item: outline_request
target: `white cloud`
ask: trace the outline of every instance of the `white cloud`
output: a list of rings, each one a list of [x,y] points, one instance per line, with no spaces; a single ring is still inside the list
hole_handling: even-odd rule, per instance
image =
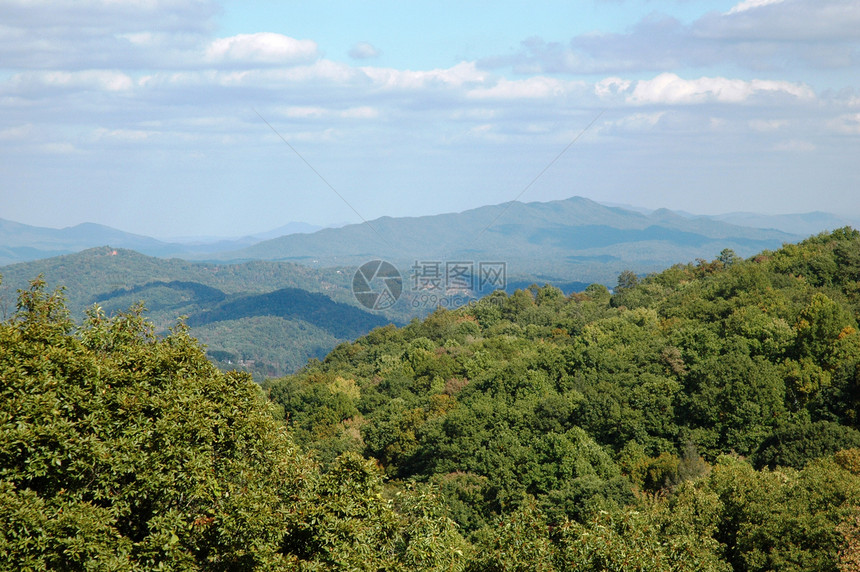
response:
[[[468,121],[484,121],[496,118],[499,114],[497,110],[485,107],[479,108],[463,107],[459,107],[452,110],[448,115],[449,118],[455,121],[459,121],[463,120]]]
[[[206,29],[209,25],[209,19],[220,10],[216,2],[209,0],[4,0],[4,20],[11,25],[23,24],[45,28],[54,28],[67,26],[78,27],[88,24],[90,28],[109,28],[114,31],[143,30],[158,28]]]
[[[583,89],[584,83],[564,81],[548,77],[539,76],[520,80],[510,80],[503,78],[499,79],[493,86],[476,88],[465,93],[467,97],[477,99],[538,99],[558,97],[563,97],[575,91]]]
[[[448,87],[460,87],[465,85],[484,82],[487,77],[486,73],[478,70],[473,62],[462,62],[450,68],[423,71],[401,70],[390,68],[364,67],[360,68],[363,73],[372,80],[377,87],[394,90],[412,90],[443,86]]]
[[[160,132],[154,131],[135,129],[114,129],[110,130],[102,128],[96,130],[93,135],[96,140],[104,139],[123,142],[138,142],[150,139],[161,134]]]
[[[344,85],[349,85],[359,80],[362,75],[360,71],[348,65],[325,59],[317,61],[310,65],[274,70],[268,75],[261,73],[261,77],[270,77],[274,80],[279,80],[292,83],[296,83],[316,81],[322,81]]]
[[[522,74],[615,74],[627,72],[677,70],[686,68],[703,70],[727,64],[751,70],[780,69],[860,69],[860,3],[855,0],[745,0],[724,13],[713,11],[690,23],[655,12],[644,18],[626,31],[608,33],[592,32],[575,36],[565,43],[532,37],[523,41],[517,53],[488,57],[480,60],[482,67],[489,69],[509,68]]]
[[[760,119],[749,120],[749,127],[755,131],[764,132],[770,132],[779,130],[788,126],[789,122],[783,119],[772,119],[768,120]]]
[[[782,2],[785,0],[744,0],[730,9],[726,14],[733,14],[772,4],[777,4]]]
[[[338,115],[343,118],[356,119],[374,119],[380,116],[379,110],[373,107],[367,106],[360,107],[355,107],[344,110]]]
[[[320,107],[303,106],[305,107],[294,106],[286,108],[283,113],[286,117],[303,119],[308,118],[321,118],[330,114],[330,110]]]
[[[9,82],[9,85],[14,86],[20,90],[54,88],[81,91],[87,90],[92,91],[120,92],[133,89],[134,83],[131,77],[122,72],[110,70],[85,70],[83,71],[50,71],[24,72],[14,75]]]
[[[777,151],[798,153],[799,151],[804,153],[813,151],[817,148],[812,142],[795,139],[790,139],[792,140],[781,141],[775,144],[773,148]]]
[[[828,127],[832,130],[841,134],[850,135],[860,135],[860,113],[855,113],[853,114],[845,114],[828,121]]]
[[[19,141],[27,139],[33,132],[33,124],[26,124],[7,128],[5,129],[0,129],[0,141]]]
[[[349,50],[349,56],[354,59],[372,59],[380,56],[380,51],[370,43],[366,42],[358,42]]]
[[[309,65],[257,67],[253,65],[245,68],[225,69],[186,70],[173,72],[163,72],[142,76],[138,81],[139,85],[154,90],[196,90],[208,88],[246,88],[254,90],[259,94],[280,90],[289,87],[295,89],[320,89],[320,85],[335,85],[346,87],[370,83],[363,72],[350,66],[329,60],[321,59]],[[289,94],[298,97],[299,92]]]
[[[726,130],[729,126],[729,122],[725,118],[719,117],[710,117],[709,120],[709,127],[711,131]]]
[[[628,91],[632,84],[631,80],[626,80],[616,77],[611,77],[598,81],[595,85],[594,91],[598,97],[605,98],[609,98]]]
[[[153,0],[149,1],[67,0],[46,1],[2,0],[0,32],[0,61],[8,68],[47,69],[124,69],[130,66],[175,67],[188,61],[206,40],[214,25],[213,18],[220,8],[214,2],[206,0]]]
[[[46,153],[66,155],[81,152],[73,144],[61,142],[57,142],[55,143],[47,143],[39,146],[40,150]]]
[[[258,63],[287,65],[312,61],[318,57],[317,44],[310,40],[299,40],[276,33],[261,32],[253,34],[242,34],[226,38],[221,38],[213,41],[205,50],[206,61],[218,63],[224,62],[253,64]]]
[[[623,130],[630,130],[637,131],[650,129],[657,125],[660,120],[664,117],[666,111],[646,113],[634,113],[615,120],[609,121],[606,124],[607,127],[612,127],[619,128]]]
[[[307,119],[338,118],[351,119],[371,119],[379,117],[380,114],[378,109],[368,106],[354,107],[346,109],[333,109],[316,106],[294,106],[284,109],[281,113],[285,116],[290,118]]]
[[[782,94],[803,100],[814,100],[815,94],[809,86],[784,81],[764,80],[756,79],[749,81],[719,77],[704,77],[692,80],[683,79],[672,73],[663,73],[651,80],[638,81],[627,99],[632,104],[690,104],[711,102],[728,103],[741,103],[761,94]]]
[[[464,132],[448,139],[448,143],[454,144],[461,143],[465,141],[472,142],[476,140],[488,143],[497,144],[504,143],[510,140],[509,137],[498,132],[496,124],[482,123],[469,128]]]
[[[732,42],[754,42],[759,44],[767,42],[777,42],[783,50],[793,47],[798,54],[815,47],[810,45],[796,45],[799,40],[814,40],[833,46],[839,42],[860,40],[860,3],[853,0],[748,0],[737,5],[726,14],[710,13],[691,25],[690,32],[694,38],[706,38]]]
[[[330,128],[319,131],[306,131],[292,132],[288,135],[291,141],[308,142],[330,142],[344,138],[343,133],[336,129]]]

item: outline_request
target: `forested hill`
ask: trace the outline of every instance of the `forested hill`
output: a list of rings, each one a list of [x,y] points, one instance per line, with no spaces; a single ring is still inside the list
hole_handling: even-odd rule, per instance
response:
[[[442,311],[402,328],[386,327],[334,350],[323,362],[310,364],[299,374],[267,382],[268,395],[282,408],[296,439],[326,462],[350,450],[376,459],[391,479],[432,483],[442,491],[448,513],[480,547],[485,569],[516,569],[512,562],[544,563],[547,569],[571,569],[563,563],[588,562],[586,569],[646,569],[834,570],[840,558],[857,558],[858,507],[860,498],[860,232],[846,228],[743,260],[727,249],[715,260],[675,266],[640,280],[633,273],[622,273],[613,293],[598,284],[568,298],[554,287],[532,287],[509,296],[499,291],[466,310]],[[674,569],[669,552],[687,563]]]
[[[265,293],[279,288],[292,287],[311,291],[326,292],[336,300],[352,300],[348,286],[350,277],[338,272],[336,268],[320,270],[286,262],[253,261],[231,264],[216,264],[175,259],[162,259],[141,254],[131,250],[103,246],[78,253],[23,263],[12,264],[2,267],[3,282],[0,286],[0,294],[6,303],[14,303],[16,289],[26,288],[29,281],[39,275],[44,276],[49,288],[65,287],[70,307],[76,315],[99,297],[121,290],[127,291],[148,283],[181,281],[216,288],[229,295],[242,292]]]
[[[221,302],[210,308],[189,316],[186,324],[193,327],[250,317],[275,317],[298,319],[324,329],[338,339],[353,339],[376,327],[385,325],[389,322],[383,317],[371,314],[353,305],[336,302],[321,294],[295,288],[284,288],[269,293],[243,296]]]
[[[196,263],[177,259],[159,259],[128,250],[100,247],[75,254],[5,266],[0,269],[0,316],[14,312],[17,289],[27,289],[29,282],[41,275],[49,288],[65,287],[68,306],[74,319],[80,321],[86,309],[98,304],[109,315],[141,302],[146,306],[148,318],[161,334],[185,316],[194,336],[206,344],[209,357],[226,369],[237,368],[252,372],[259,378],[293,372],[312,358],[321,358],[340,342],[363,334],[390,320],[359,308],[349,287],[352,272],[335,268],[319,270],[287,262],[255,261],[233,264]]]

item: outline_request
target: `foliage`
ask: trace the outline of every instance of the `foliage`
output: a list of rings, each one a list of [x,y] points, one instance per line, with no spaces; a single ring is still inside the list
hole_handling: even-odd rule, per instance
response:
[[[207,357],[223,371],[249,371],[257,377],[268,376],[280,376],[298,370],[310,359],[322,359],[330,349],[341,342],[330,333],[306,322],[271,316],[256,316],[215,322],[190,329],[196,339],[205,346]]]
[[[267,381],[266,390],[283,410],[301,445],[329,463],[336,452],[347,450],[373,457],[396,482],[431,482],[439,486],[449,514],[481,547],[482,565],[492,569],[558,566],[565,549],[558,532],[565,526],[574,540],[602,529],[601,541],[619,549],[601,556],[576,553],[582,567],[606,568],[634,553],[670,568],[684,559],[666,547],[703,547],[701,568],[770,569],[808,566],[832,570],[839,554],[836,527],[843,517],[855,482],[828,459],[841,449],[857,447],[860,385],[860,336],[857,323],[858,291],[855,270],[845,270],[860,249],[860,233],[844,229],[745,260],[727,248],[715,260],[675,266],[655,275],[621,274],[614,294],[598,284],[566,297],[554,288],[533,286],[510,295],[498,292],[458,312],[441,310],[401,328],[386,327],[338,348],[293,376]],[[760,501],[748,505],[772,516],[766,523],[756,514],[742,513],[724,475],[747,480]],[[687,511],[711,524],[686,538],[679,514]],[[759,470],[718,463],[726,455],[747,455]],[[350,394],[332,390],[336,379],[349,381]],[[643,509],[642,494],[656,494],[658,499]],[[638,549],[631,530],[643,535]],[[519,534],[522,545],[505,539]],[[630,540],[626,554],[619,543]]]
[[[326,474],[297,448],[271,412],[259,387],[245,374],[218,372],[181,325],[163,339],[156,338],[138,307],[109,319],[95,308],[76,332],[59,294],[48,294],[39,280],[20,297],[18,313],[0,328],[0,566],[4,569],[124,570],[244,570],[295,567],[326,569],[339,565],[357,569],[455,569],[462,564],[463,542],[440,510],[432,493],[420,492],[398,506],[382,497],[382,480],[373,466],[353,456],[341,457]],[[428,553],[431,537],[440,552]]]
[[[527,502],[511,514],[499,519],[492,528],[483,531],[478,540],[478,556],[472,565],[473,570],[509,571],[525,570],[640,571],[724,571],[732,569],[719,557],[720,545],[710,536],[715,530],[715,520],[690,507],[691,499],[683,498],[671,504],[656,498],[646,498],[635,508],[600,512],[584,523],[565,520],[553,527],[533,502]],[[709,508],[714,505],[714,499],[707,499]]]
[[[837,527],[837,532],[844,536],[844,544],[839,554],[839,561],[838,568],[840,572],[855,572],[860,571],[860,507],[857,507],[854,514],[850,516]]]
[[[827,421],[818,421],[813,423],[800,423],[777,427],[769,437],[764,440],[751,458],[754,465],[759,468],[765,466],[773,469],[779,466],[801,469],[811,460],[831,455],[843,450],[860,447],[860,432],[850,427]]]
[[[722,524],[716,536],[726,547],[726,558],[737,570],[837,570],[838,551],[844,543],[837,527],[855,514],[860,494],[860,478],[829,458],[814,461],[801,470],[787,469],[756,471],[747,463],[739,459],[723,457],[708,478],[697,484],[703,490],[716,492],[721,502],[719,519]]]

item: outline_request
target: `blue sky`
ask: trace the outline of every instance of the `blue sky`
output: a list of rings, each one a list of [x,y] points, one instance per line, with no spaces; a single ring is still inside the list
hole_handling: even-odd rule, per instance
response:
[[[208,0],[0,0],[0,218],[58,228],[91,221],[158,237],[198,235],[236,236],[268,230],[296,220],[320,224],[450,212],[513,200],[546,201],[580,195],[600,201],[711,214],[739,211],[786,213],[818,210],[860,215],[860,4],[854,0],[618,0],[518,2],[288,1],[215,2]],[[581,136],[533,185],[524,189],[576,137]]]

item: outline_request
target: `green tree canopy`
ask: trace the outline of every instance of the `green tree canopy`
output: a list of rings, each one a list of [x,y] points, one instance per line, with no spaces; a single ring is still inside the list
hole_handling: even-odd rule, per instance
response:
[[[0,567],[5,570],[243,570],[296,568],[324,569],[344,563],[355,569],[457,569],[463,556],[458,534],[439,512],[437,498],[428,493],[413,494],[397,505],[382,496],[382,478],[371,464],[346,456],[326,475],[294,445],[284,426],[275,420],[261,390],[247,375],[220,372],[206,360],[202,350],[180,325],[166,338],[157,339],[137,308],[109,319],[96,308],[77,331],[65,312],[62,295],[46,293],[40,281],[21,294],[16,315],[0,327]],[[428,551],[427,533],[438,540],[438,551]]]

